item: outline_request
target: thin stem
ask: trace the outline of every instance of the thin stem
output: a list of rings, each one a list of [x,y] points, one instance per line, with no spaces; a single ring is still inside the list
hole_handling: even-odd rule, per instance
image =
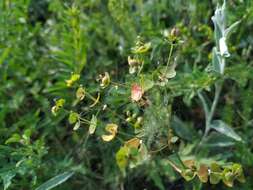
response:
[[[168,68],[169,67],[172,54],[174,46],[175,45],[171,44],[170,49],[169,56],[167,62],[166,69],[164,75],[166,75]]]
[[[198,96],[201,101],[202,105],[204,109],[206,121],[206,125],[207,123],[207,119],[209,115],[209,108],[205,99],[200,91],[198,91]]]
[[[206,125],[204,134],[201,141],[204,140],[204,139],[207,135],[210,130],[210,125],[214,115],[214,113],[216,109],[220,95],[222,88],[222,83],[218,83],[218,81],[215,85],[215,96],[211,107],[210,114],[209,112],[208,117],[206,121]]]

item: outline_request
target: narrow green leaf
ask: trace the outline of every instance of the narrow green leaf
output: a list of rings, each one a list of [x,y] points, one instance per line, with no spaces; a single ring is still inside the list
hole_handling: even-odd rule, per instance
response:
[[[221,73],[221,69],[220,67],[221,63],[221,59],[219,53],[218,55],[217,48],[215,47],[213,48],[212,57],[213,55],[212,60],[212,66],[214,71],[218,73]]]
[[[97,117],[94,115],[92,115],[92,118],[90,122],[89,130],[89,134],[94,134],[95,131],[97,126]]]
[[[36,190],[49,190],[63,183],[71,177],[73,176],[74,172],[65,172],[63,173],[58,175],[52,178],[46,182],[42,184],[42,185],[35,189]]]
[[[213,129],[214,129],[220,133],[221,133],[231,138],[232,138],[237,141],[242,141],[241,137],[230,127],[227,124],[220,120],[217,120],[213,121],[213,122],[210,127]]]

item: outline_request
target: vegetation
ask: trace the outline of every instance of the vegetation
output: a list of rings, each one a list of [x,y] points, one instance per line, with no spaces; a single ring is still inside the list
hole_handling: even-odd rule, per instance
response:
[[[174,1],[160,0],[3,0],[0,3],[0,132],[1,136],[0,155],[0,173],[1,187],[5,190],[42,190],[57,189],[61,190],[78,189],[158,189],[162,190],[183,189],[236,189],[251,190],[253,186],[253,154],[252,150],[253,124],[253,60],[253,39],[251,34],[253,26],[253,2],[249,0],[210,1],[192,0],[180,0]]]

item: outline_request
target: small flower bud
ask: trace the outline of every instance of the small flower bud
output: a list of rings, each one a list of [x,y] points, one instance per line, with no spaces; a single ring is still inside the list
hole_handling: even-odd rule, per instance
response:
[[[170,33],[171,36],[174,37],[178,37],[180,34],[180,30],[176,27],[172,28],[172,29]]]

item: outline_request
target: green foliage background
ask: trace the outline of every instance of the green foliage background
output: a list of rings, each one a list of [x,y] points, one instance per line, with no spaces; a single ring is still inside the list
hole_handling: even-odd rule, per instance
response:
[[[104,143],[99,136],[87,137],[87,129],[73,131],[64,112],[55,117],[50,112],[56,98],[64,98],[71,103],[74,93],[66,87],[65,82],[73,72],[81,74],[81,82],[91,93],[97,91],[98,86],[96,80],[98,75],[107,71],[111,73],[114,80],[124,83],[132,80],[128,72],[127,58],[139,34],[156,45],[150,58],[151,62],[146,68],[152,69],[157,62],[162,62],[167,52],[161,41],[161,32],[165,29],[171,29],[176,25],[180,30],[180,38],[185,42],[176,49],[178,77],[169,83],[172,89],[170,93],[164,92],[161,98],[157,91],[151,91],[152,99],[158,103],[147,109],[145,113],[147,118],[144,133],[149,147],[158,147],[163,134],[162,128],[166,121],[164,117],[168,111],[160,102],[171,100],[173,121],[171,125],[176,134],[182,139],[178,148],[186,155],[191,152],[201,134],[204,116],[198,99],[194,98],[191,83],[204,89],[210,78],[204,71],[211,59],[211,52],[214,45],[211,17],[219,0],[185,0],[46,0],[0,0],[0,154],[0,175],[3,188],[13,190],[35,189],[44,182],[61,173],[71,170],[75,173],[69,180],[55,188],[60,190],[75,189],[119,189],[125,187],[125,189],[228,189],[222,184],[217,185],[201,184],[197,180],[186,182],[165,162],[170,153],[165,151],[158,154],[146,163],[131,170],[123,177],[115,161],[115,154],[121,142]],[[253,0],[227,0],[228,24],[243,19],[229,39],[229,48],[231,55],[225,73],[225,82],[215,117],[227,122],[243,138],[244,143],[235,142],[223,135],[214,133],[210,135],[205,147],[196,155],[196,159],[205,157],[208,164],[214,160],[220,163],[233,162],[240,163],[243,167],[247,183],[237,184],[231,189],[253,189],[253,155],[252,150],[253,128],[253,38],[252,34],[253,24]],[[116,97],[111,98],[112,91],[103,97],[116,113],[123,114],[125,110],[116,107],[129,98],[124,90]],[[104,117],[117,121],[112,113]],[[213,97],[212,91],[206,95]],[[132,104],[129,109],[136,109]]]

